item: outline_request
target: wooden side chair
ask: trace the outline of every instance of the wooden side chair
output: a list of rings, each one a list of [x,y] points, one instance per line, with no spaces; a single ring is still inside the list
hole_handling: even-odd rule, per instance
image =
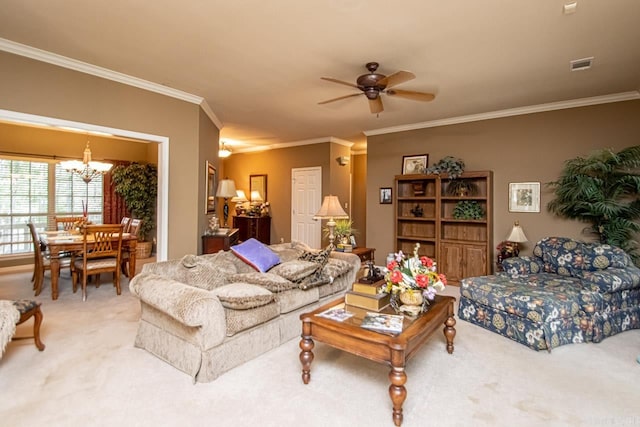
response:
[[[88,225],[83,228],[83,249],[81,253],[74,255],[72,262],[72,280],[74,293],[76,291],[79,280],[82,279],[82,287],[83,301],[86,301],[87,293],[87,281],[89,275],[97,275],[97,281],[96,286],[100,287],[100,274],[106,272],[113,272],[113,283],[116,288],[117,295],[121,295],[120,278],[120,268],[122,249],[122,231],[123,227],[120,223],[116,225]]]
[[[37,296],[41,293],[44,280],[45,271],[51,270],[49,257],[46,253],[40,240],[35,225],[31,222],[27,223],[33,242],[34,258],[33,288],[35,292],[35,296]],[[70,267],[71,261],[70,257],[62,257],[60,260],[60,265],[61,269],[65,267]]]
[[[74,216],[66,217],[60,217],[56,216],[54,218],[56,225],[56,230],[68,231],[73,229],[79,222],[84,222],[84,217],[80,216],[81,217],[72,217]]]
[[[126,217],[122,217],[121,222],[122,227],[123,225],[123,233],[128,233],[129,231],[131,220],[131,219],[132,218],[124,216]]]
[[[130,255],[128,249],[123,251],[122,255],[121,266],[121,270],[125,277],[129,277],[129,257]],[[139,233],[140,227],[143,221],[139,219],[131,219],[129,227],[129,233],[133,238],[134,236],[137,238]]]
[[[39,351],[43,351],[45,347],[40,338],[40,328],[42,323],[43,317],[41,309],[41,303],[33,300],[18,300],[12,302],[21,315],[16,325],[22,324],[33,317],[34,319],[34,323],[33,336],[17,337],[13,336],[12,340],[28,339],[33,338],[35,342],[35,345]]]

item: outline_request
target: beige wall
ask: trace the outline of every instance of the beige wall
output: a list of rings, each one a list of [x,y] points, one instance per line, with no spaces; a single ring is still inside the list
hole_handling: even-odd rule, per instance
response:
[[[217,157],[217,130],[213,124],[200,125],[210,121],[198,105],[78,72],[0,51],[0,109],[126,130],[167,137],[169,141],[168,200],[168,257],[173,258],[198,251],[202,223],[205,216],[203,204],[204,179],[205,175],[203,171],[205,158],[213,159]]]
[[[556,235],[587,239],[580,234],[585,224],[574,221],[560,219],[547,212],[546,205],[552,198],[551,192],[544,184],[558,178],[564,161],[579,156],[586,156],[594,149],[611,148],[617,151],[625,147],[636,145],[640,142],[640,100],[602,105],[431,128],[369,137],[367,152],[367,246],[376,248],[377,260],[384,259],[385,254],[393,251],[394,205],[379,205],[378,200],[378,187],[393,187],[394,175],[401,173],[402,155],[429,153],[430,166],[448,154],[465,160],[467,170],[494,170],[494,245],[505,239],[515,219],[520,222],[530,242],[523,244],[523,254],[530,254],[535,242],[544,236]],[[541,213],[509,213],[508,208],[508,185],[512,182],[541,182]]]
[[[345,166],[340,166],[335,159],[340,156],[350,156],[350,148],[346,146],[332,142],[277,149],[264,152],[250,153],[237,153],[222,161],[222,171],[220,177],[227,177],[234,180],[237,188],[245,191],[248,196],[249,182],[249,174],[267,174],[267,191],[272,213],[271,242],[279,242],[281,238],[288,242],[291,238],[291,170],[295,168],[314,167],[322,167],[322,188],[323,196],[331,194],[338,196],[343,206],[350,203],[350,181],[352,162]]]
[[[367,189],[367,157],[364,153],[351,156],[352,172],[352,199],[351,218],[353,222],[353,226],[357,231],[356,241],[358,246],[367,247],[366,230],[366,205],[367,199],[366,195]],[[376,195],[376,201],[378,196]]]

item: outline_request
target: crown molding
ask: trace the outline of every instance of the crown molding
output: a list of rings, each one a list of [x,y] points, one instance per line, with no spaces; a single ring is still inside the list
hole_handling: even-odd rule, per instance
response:
[[[91,75],[163,95],[195,104],[200,105],[207,116],[221,129],[224,125],[213,112],[204,98],[183,91],[118,72],[50,52],[2,38],[0,38],[0,50],[32,59]]]
[[[367,136],[379,135],[442,126],[486,120],[551,111],[609,103],[640,99],[640,91],[631,91],[621,93],[550,103],[529,106],[470,115],[449,118],[403,125],[364,131],[363,133]]]
[[[275,149],[287,148],[324,143],[334,143],[348,147],[352,147],[355,143],[343,139],[332,137],[322,137],[305,140],[301,140],[283,143],[270,144],[270,145],[253,146],[244,148],[234,148],[234,153],[245,153],[265,151]]]

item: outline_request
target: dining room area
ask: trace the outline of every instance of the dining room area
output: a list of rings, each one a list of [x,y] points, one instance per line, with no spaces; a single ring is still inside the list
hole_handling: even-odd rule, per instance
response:
[[[8,289],[0,289],[3,299],[34,298],[57,301],[60,295],[70,293],[84,301],[91,297],[92,292],[107,290],[118,296],[143,263],[156,260],[152,250],[152,243],[155,239],[155,214],[147,222],[130,208],[119,193],[115,191],[114,172],[132,164],[155,165],[158,155],[156,144],[86,131],[4,122],[0,122],[0,203],[0,274],[4,280],[18,281],[18,287],[7,294]],[[139,243],[143,234],[147,244],[142,253]]]

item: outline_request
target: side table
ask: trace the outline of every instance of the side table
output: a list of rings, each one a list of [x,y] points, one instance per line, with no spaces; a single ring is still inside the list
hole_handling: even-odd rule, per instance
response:
[[[355,254],[355,255],[359,256],[360,259],[362,263],[369,261],[374,262],[374,255],[375,249],[373,248],[355,247],[357,248],[353,248],[351,253]]]
[[[229,250],[231,246],[237,244],[239,239],[239,231],[236,227],[235,229],[230,229],[228,233],[223,234],[203,235],[202,238],[202,246],[203,254],[210,254],[219,252],[221,250]]]

